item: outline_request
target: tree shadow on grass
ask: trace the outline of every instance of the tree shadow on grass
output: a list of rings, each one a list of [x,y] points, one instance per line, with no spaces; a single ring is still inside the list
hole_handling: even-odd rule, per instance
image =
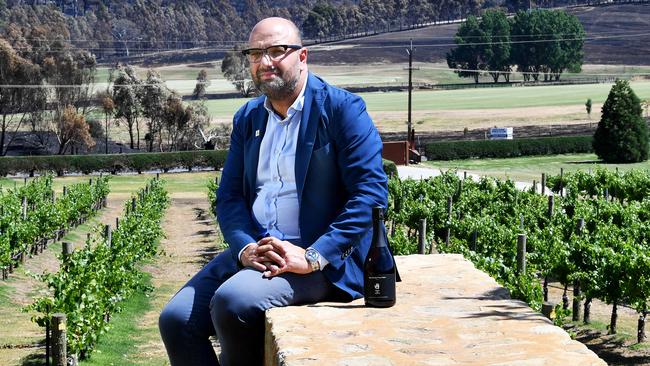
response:
[[[575,339],[586,345],[589,349],[595,353],[609,365],[650,365],[650,350],[638,350],[630,349],[628,345],[621,339],[613,335],[608,335],[601,331],[592,329],[571,327],[570,329],[574,331],[576,335]]]
[[[46,364],[45,356],[44,352],[42,353],[37,353],[31,354],[27,356],[21,360],[21,366],[42,366]]]
[[[569,164],[606,164],[601,160],[585,160],[581,161],[571,161],[565,163]]]

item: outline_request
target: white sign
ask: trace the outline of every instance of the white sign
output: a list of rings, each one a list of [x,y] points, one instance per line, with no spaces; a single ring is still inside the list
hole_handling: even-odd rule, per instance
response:
[[[513,139],[513,129],[512,127],[502,128],[498,128],[494,127],[496,128],[490,128],[489,138],[494,140],[497,139]]]

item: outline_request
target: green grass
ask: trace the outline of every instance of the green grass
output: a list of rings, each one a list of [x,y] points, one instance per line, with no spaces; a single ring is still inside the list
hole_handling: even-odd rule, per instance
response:
[[[160,174],[160,177],[166,181],[166,189],[170,194],[188,192],[202,192],[207,190],[206,186],[208,181],[213,180],[219,173],[212,171],[207,172],[177,173],[172,173]],[[155,177],[155,174],[142,173],[144,174],[128,174],[111,176],[109,182],[111,193],[134,193],[138,190],[143,187],[147,180]],[[53,187],[56,192],[61,192],[63,187],[82,182],[86,182],[93,177],[83,176],[70,176],[66,177],[55,177]],[[13,188],[15,182],[19,185],[23,185],[23,178],[0,178],[0,187]]]
[[[590,85],[575,85],[553,86],[523,87],[487,88],[441,91],[421,91],[413,93],[413,110],[472,109],[498,109],[547,106],[560,106],[582,104],[590,97],[593,103],[601,103],[605,101],[612,84],[592,84]],[[407,109],[407,92],[401,93],[362,93],[370,111],[401,111]],[[650,82],[634,82],[631,86],[641,99],[650,98]]]
[[[612,84],[590,84],[588,85],[579,85],[520,87],[486,88],[439,91],[415,91],[412,96],[412,107],[414,111],[456,110],[479,109],[502,109],[528,107],[582,105],[591,97],[593,104],[603,103],[607,97]],[[377,92],[375,93],[359,93],[366,101],[368,112],[378,112],[407,111],[407,92]],[[220,100],[208,100],[207,104],[210,115],[227,120],[231,119],[233,114],[249,99],[246,98]],[[632,88],[640,99],[650,99],[650,82],[632,82]]]
[[[100,338],[96,350],[92,353],[90,358],[79,363],[82,365],[120,365],[133,364],[132,359],[138,357],[138,345],[143,341],[149,337],[150,330],[143,329],[138,326],[139,322],[143,315],[151,309],[151,294],[137,293],[123,303],[123,308],[121,312],[113,315],[110,322],[111,329]],[[151,277],[147,273],[144,283],[146,285],[151,285]]]
[[[554,174],[559,174],[561,167],[566,173],[580,170],[585,171],[599,167],[613,170],[617,168],[621,171],[626,171],[632,169],[639,169],[650,170],[650,161],[632,164],[606,164],[598,162],[596,154],[567,154],[565,155],[539,156],[501,159],[475,159],[448,161],[430,161],[423,163],[428,166],[444,170],[455,169],[481,175],[486,175],[501,178],[510,178],[516,181],[531,182],[535,179],[538,183],[541,179],[541,173]]]
[[[619,321],[617,325],[617,334],[608,336],[611,342],[629,345],[629,349],[637,350],[650,348],[650,344],[636,344],[637,336],[636,332],[637,330],[635,321],[623,322],[619,315]],[[565,324],[570,324],[580,329],[585,329],[597,331],[607,334],[609,325],[609,321],[601,318],[600,320],[596,320],[592,319],[589,324],[585,324],[581,321],[577,322],[568,322]]]
[[[6,287],[7,286],[4,286],[0,285],[0,303],[2,304],[6,304],[9,300],[8,295],[8,291]]]
[[[645,343],[636,343],[630,346],[629,348],[636,351],[646,350],[650,350],[650,342],[646,341]]]

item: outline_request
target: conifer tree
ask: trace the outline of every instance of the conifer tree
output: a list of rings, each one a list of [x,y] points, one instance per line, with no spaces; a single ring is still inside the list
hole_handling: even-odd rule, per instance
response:
[[[648,145],[649,141],[647,125],[642,116],[642,110],[640,101],[630,86],[628,81],[622,80],[617,80],[612,88],[602,109],[602,116],[594,135],[593,146],[598,157],[608,163],[628,163],[644,161],[648,159]]]

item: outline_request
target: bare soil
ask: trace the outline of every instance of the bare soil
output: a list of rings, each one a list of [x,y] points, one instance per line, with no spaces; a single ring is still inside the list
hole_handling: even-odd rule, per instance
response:
[[[152,274],[152,284],[155,288],[151,300],[152,308],[142,318],[139,325],[145,335],[139,339],[133,339],[138,349],[132,353],[131,362],[135,364],[169,365],[163,343],[158,334],[158,317],[162,309],[167,302],[182,286],[220,251],[218,244],[219,233],[216,226],[214,218],[209,213],[210,209],[205,196],[201,193],[183,193],[172,195],[172,206],[167,211],[163,224],[166,237],[160,242],[161,254],[154,263],[146,266],[145,270]]]
[[[412,112],[413,125],[417,132],[439,131],[459,131],[466,127],[470,129],[483,129],[494,127],[496,120],[502,126],[518,127],[534,125],[577,124],[592,123],[596,125],[598,121],[595,116],[600,116],[601,104],[592,106],[592,119],[585,118],[584,106],[530,107],[499,109],[436,110],[421,110]],[[385,112],[370,112],[372,118],[382,132],[394,132],[404,130],[408,119],[407,111],[395,112]],[[462,121],[455,125],[449,121]]]

